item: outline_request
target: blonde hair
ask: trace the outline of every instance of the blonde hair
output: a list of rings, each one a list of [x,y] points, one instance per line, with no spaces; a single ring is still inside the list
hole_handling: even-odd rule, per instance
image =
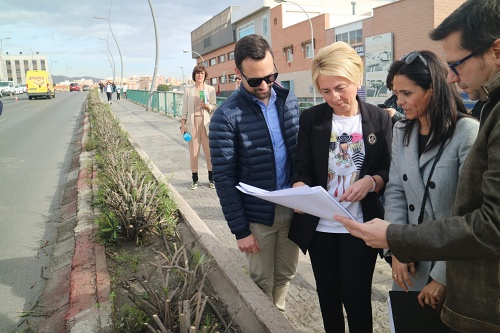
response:
[[[318,75],[335,76],[343,77],[355,84],[361,86],[363,78],[364,67],[362,60],[355,50],[345,42],[336,42],[328,46],[321,48],[312,62],[311,72],[313,81],[317,89],[319,90],[318,83]]]

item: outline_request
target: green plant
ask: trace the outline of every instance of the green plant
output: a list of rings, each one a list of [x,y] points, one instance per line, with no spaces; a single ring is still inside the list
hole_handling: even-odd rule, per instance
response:
[[[115,322],[114,327],[117,333],[118,332],[138,333],[149,332],[146,325],[152,321],[147,314],[143,311],[135,307],[128,305],[124,305],[122,308],[118,309],[117,313],[115,316]]]

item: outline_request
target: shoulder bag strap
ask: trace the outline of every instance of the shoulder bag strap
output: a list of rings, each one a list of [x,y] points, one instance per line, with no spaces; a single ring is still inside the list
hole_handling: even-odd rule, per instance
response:
[[[423,198],[419,216],[418,219],[418,224],[420,224],[423,222],[423,218],[424,214],[426,201],[428,197],[429,187],[431,182],[431,178],[433,174],[436,165],[441,155],[444,148],[445,142],[446,140],[441,143],[441,144],[439,149],[434,159],[434,161],[431,169],[429,175],[425,188],[424,196]]]

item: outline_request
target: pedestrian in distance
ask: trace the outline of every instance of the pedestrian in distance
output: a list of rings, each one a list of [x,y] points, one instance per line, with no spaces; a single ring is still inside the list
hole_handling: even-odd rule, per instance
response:
[[[205,156],[208,172],[209,187],[215,189],[212,171],[212,166],[209,143],[209,125],[212,114],[217,107],[216,100],[215,88],[205,83],[208,78],[208,74],[203,64],[194,67],[192,74],[192,78],[195,83],[194,86],[188,87],[185,90],[183,102],[183,111],[180,129],[182,136],[186,132],[190,134],[192,140],[188,141],[190,157],[190,166],[192,174],[192,183],[190,189],[195,190],[198,186],[198,161],[201,146]]]
[[[343,223],[352,234],[363,239],[370,246],[388,248],[402,262],[407,263],[423,260],[446,260],[446,297],[441,313],[441,320],[456,332],[481,332],[496,333],[500,332],[499,298],[500,290],[499,268],[500,264],[500,59],[500,2],[496,0],[467,0],[430,33],[431,39],[441,42],[448,65],[448,84],[456,84],[466,92],[471,100],[481,100],[486,102],[481,111],[478,136],[462,166],[451,216],[417,225],[400,225],[377,219],[363,224],[338,216],[334,217]]]
[[[127,92],[128,86],[129,85],[125,84],[123,86],[123,95],[127,101],[128,98],[127,97]]]
[[[447,69],[439,58],[429,50],[410,53],[392,64],[388,72],[398,104],[406,111],[406,119],[395,124],[393,133],[392,156],[389,179],[385,192],[385,219],[404,225],[417,225],[423,222],[450,217],[456,191],[459,176],[468,153],[476,138],[480,122],[467,115],[467,111],[455,86],[447,84]],[[428,301],[430,306],[440,309],[444,301],[446,292],[446,263],[442,261],[422,261],[407,263],[400,262],[396,256],[392,255],[393,290],[403,291],[421,291],[417,298],[423,307]]]
[[[363,80],[363,61],[354,49],[344,42],[337,42],[321,49],[313,60],[311,72],[315,86],[326,102],[303,111],[301,115],[293,177],[293,186],[321,186],[336,199],[360,222],[383,216],[384,212],[379,193],[384,189],[389,173],[392,124],[386,111],[376,106],[363,102],[357,94]],[[293,217],[289,236],[305,253],[309,253],[314,274],[325,331],[329,333],[345,331],[343,306],[347,314],[349,333],[367,333],[373,331],[371,299],[372,278],[378,252],[357,238],[350,235],[341,223],[297,212]]]
[[[120,100],[121,88],[121,86],[119,85],[116,86],[117,100]]]
[[[102,82],[99,82],[99,87],[101,95],[103,93],[104,85]]]
[[[112,86],[110,81],[108,81],[105,87],[105,89],[107,97],[108,103],[111,104],[112,102],[113,87]]]
[[[298,261],[298,248],[288,237],[290,222],[293,213],[291,209],[239,192],[234,186],[241,182],[271,191],[291,187],[291,180],[298,128],[298,103],[293,93],[277,84],[276,80],[278,76],[271,47],[262,36],[252,34],[241,38],[237,43],[234,50],[236,75],[243,79],[239,91],[229,96],[215,112],[210,125],[210,144],[216,189],[225,218],[231,231],[235,235],[238,249],[246,255],[251,278],[280,311],[285,311],[285,300],[291,281],[295,274]]]

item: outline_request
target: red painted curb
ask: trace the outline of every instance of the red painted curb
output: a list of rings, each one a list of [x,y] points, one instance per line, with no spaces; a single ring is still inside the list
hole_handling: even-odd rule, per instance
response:
[[[95,242],[92,230],[83,232],[75,237],[75,249],[73,258],[70,282],[70,294],[69,299],[70,307],[65,317],[68,321],[81,311],[95,307],[97,303],[97,298],[95,252],[94,253]]]

